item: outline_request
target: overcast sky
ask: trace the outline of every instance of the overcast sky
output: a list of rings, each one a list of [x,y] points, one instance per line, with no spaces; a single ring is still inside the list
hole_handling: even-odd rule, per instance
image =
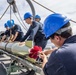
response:
[[[35,0],[38,2],[48,8],[54,11],[55,12],[63,14],[76,21],[76,1],[74,0]],[[27,2],[25,1],[27,0],[16,0],[16,3],[22,18],[23,18],[24,13],[30,11],[31,13],[31,10]],[[42,19],[41,18],[41,22],[43,22],[47,15],[48,16],[50,14],[51,14],[53,13],[47,10],[35,3],[31,0],[34,6],[36,13],[37,14],[39,14],[40,15]],[[10,19],[10,14],[8,13],[10,13],[9,9],[0,21],[0,31],[1,31],[5,30],[4,25],[5,22]],[[0,0],[0,18],[1,16],[7,7],[8,5],[7,0]],[[76,24],[75,23],[71,23],[72,25],[74,35],[76,32]],[[18,23],[20,25],[13,13],[12,12],[12,17],[15,21],[15,23]],[[26,31],[22,28],[24,32]],[[26,26],[28,26],[27,23]]]

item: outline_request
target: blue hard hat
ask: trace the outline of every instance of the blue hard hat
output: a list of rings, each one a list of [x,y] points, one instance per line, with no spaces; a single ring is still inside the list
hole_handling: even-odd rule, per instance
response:
[[[10,28],[14,26],[14,20],[8,20],[7,23],[8,27]]]
[[[24,20],[28,19],[26,18],[31,18],[33,16],[28,12],[24,14]]]
[[[46,38],[48,38],[58,30],[63,26],[71,20],[69,19],[65,16],[61,14],[55,13],[50,15],[45,19],[44,23],[43,28]]]
[[[6,29],[8,27],[7,23],[5,23],[4,26]]]
[[[38,15],[35,15],[35,19],[40,19],[42,18]]]

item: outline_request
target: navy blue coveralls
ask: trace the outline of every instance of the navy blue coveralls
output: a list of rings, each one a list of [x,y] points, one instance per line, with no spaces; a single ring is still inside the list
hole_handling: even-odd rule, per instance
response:
[[[8,30],[6,30],[4,34],[5,36],[6,34],[6,38],[4,40],[8,38],[9,36],[10,38],[10,29]]]
[[[47,41],[44,34],[44,33],[41,26],[41,24],[39,22],[33,21],[32,24],[29,28],[25,36],[24,36],[24,38],[21,40],[21,42],[25,41],[27,39],[27,40],[33,40],[34,41],[34,45],[41,46],[43,50],[44,49],[47,43]],[[28,38],[28,39],[27,38]]]
[[[18,35],[16,39],[14,40],[16,41],[20,41],[23,37],[24,35],[22,30],[20,26],[16,24],[15,25],[11,30],[12,30],[12,33],[14,36],[17,31],[18,33]]]
[[[74,36],[73,36],[67,39],[64,43],[62,47],[57,50],[54,51],[50,56],[48,61],[44,67],[43,72],[44,70],[45,75],[76,75],[76,35]]]
[[[8,37],[10,36],[10,29],[8,30],[6,30],[4,34],[5,35]]]

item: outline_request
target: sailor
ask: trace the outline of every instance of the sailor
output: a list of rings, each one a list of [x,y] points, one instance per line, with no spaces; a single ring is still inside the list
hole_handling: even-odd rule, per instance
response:
[[[35,17],[35,21],[40,22],[41,18],[39,15],[35,15],[34,19]]]
[[[21,40],[23,36],[23,32],[20,26],[14,23],[14,22],[13,18],[12,20],[8,20],[7,23],[8,26],[11,30],[11,35],[13,36],[11,40],[12,42],[16,41],[20,41]]]
[[[35,21],[33,21],[32,16],[32,15],[28,12],[24,14],[24,19],[27,24],[30,25],[30,26],[26,34],[22,40],[20,41],[22,42],[26,40],[26,39],[29,40],[34,41],[34,45],[41,46],[42,48],[43,49],[44,49],[47,43],[47,40],[45,36],[41,26],[40,23],[39,23]]]
[[[43,53],[45,52],[40,52],[40,56],[43,60],[42,67],[45,75],[76,75],[76,35],[72,35],[72,28],[70,26],[70,19],[69,19],[65,16],[61,14],[55,13],[50,15],[45,19],[44,23],[43,27],[44,25],[44,32],[46,36],[46,38],[51,40],[51,42],[55,44],[56,47],[58,47],[58,49],[54,50],[51,54],[48,60],[47,59],[45,54]]]
[[[39,15],[35,15],[34,20],[35,18],[35,21],[39,22],[41,25],[42,26],[44,25],[39,21],[41,21],[41,17]]]
[[[3,36],[1,40],[1,42],[5,41],[6,38],[6,42],[8,40],[7,37],[10,37],[10,30],[6,22],[4,25],[4,28],[6,28],[6,31],[5,31]]]

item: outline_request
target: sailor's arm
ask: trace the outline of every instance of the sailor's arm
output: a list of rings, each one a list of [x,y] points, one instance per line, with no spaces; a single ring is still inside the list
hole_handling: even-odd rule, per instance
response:
[[[6,35],[4,35],[1,40],[0,42],[3,42],[6,37]]]
[[[30,28],[29,28],[27,32],[24,36],[20,42],[24,42],[30,34],[31,33]]]
[[[39,28],[39,25],[36,25],[32,30],[31,32],[28,40],[34,40],[34,38]]]
[[[16,32],[14,38],[13,37],[12,42],[14,42],[17,37],[19,33],[20,32]]]
[[[47,50],[45,50],[43,51],[45,55],[51,54],[54,50],[58,49],[56,46],[55,48]]]

